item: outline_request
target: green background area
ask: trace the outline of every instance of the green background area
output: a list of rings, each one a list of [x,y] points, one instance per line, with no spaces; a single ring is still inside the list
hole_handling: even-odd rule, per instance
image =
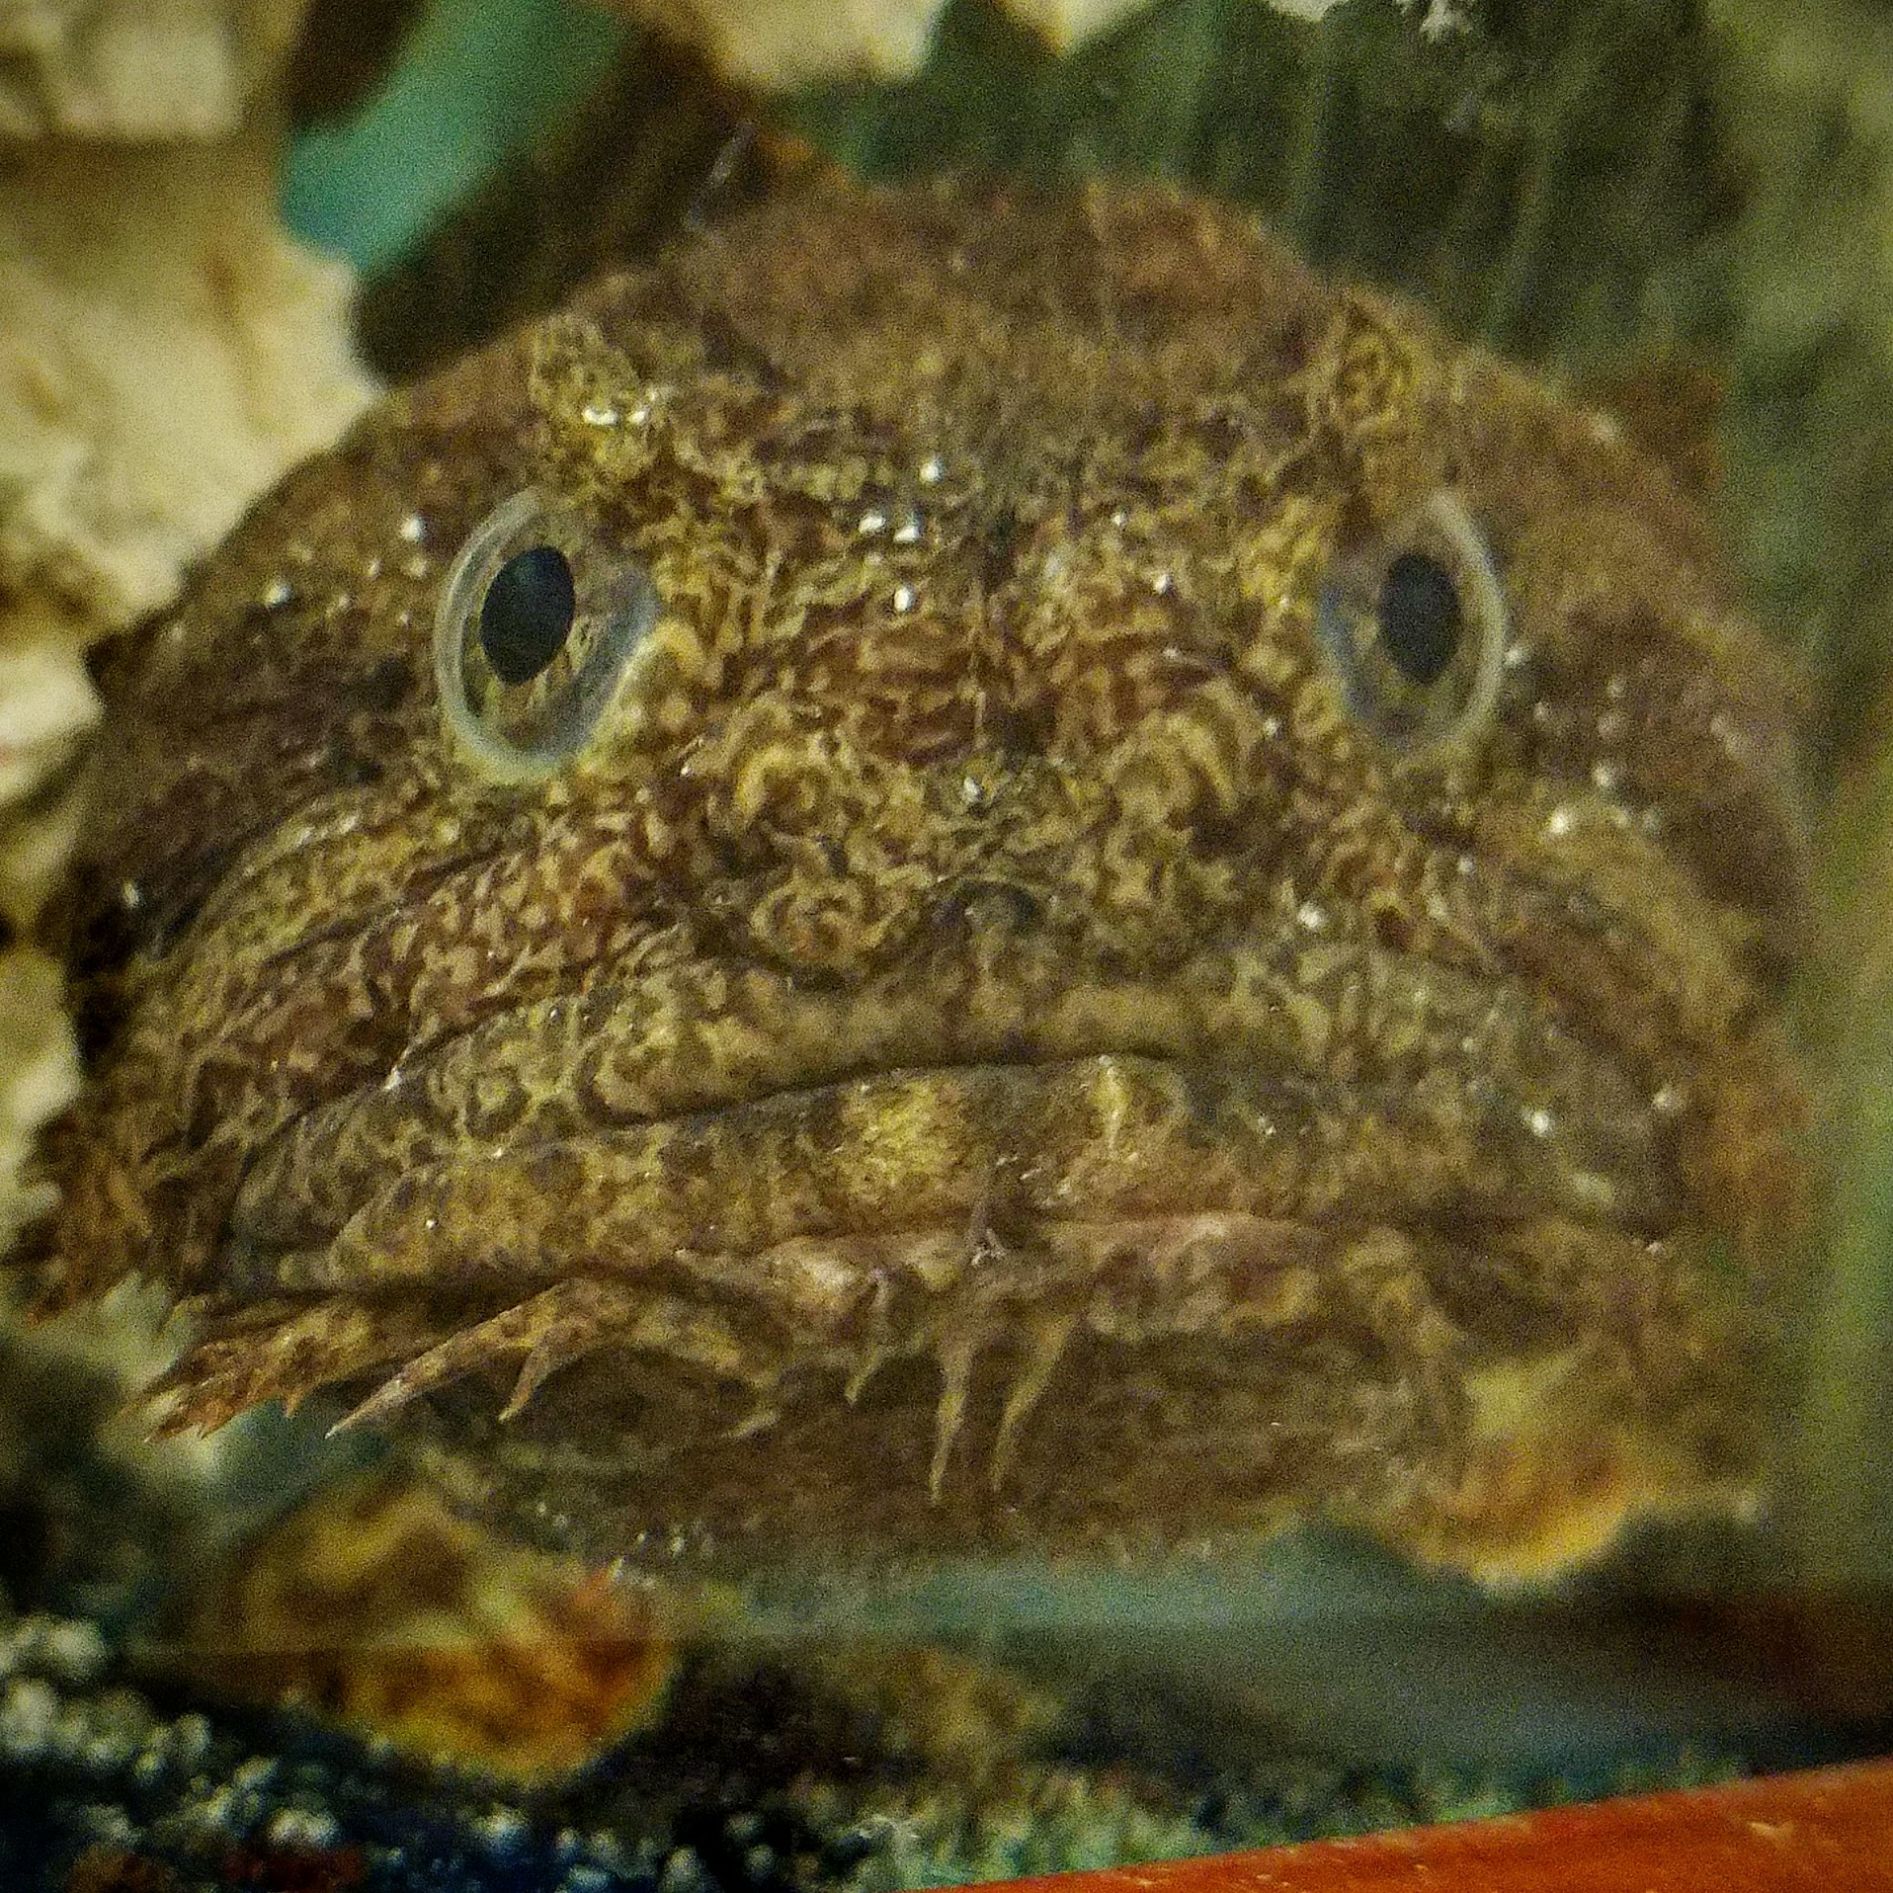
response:
[[[626,29],[600,12],[555,0],[453,0],[425,11],[396,68],[364,110],[344,120],[308,126],[290,148],[283,176],[283,205],[292,228],[312,242],[345,255],[369,277],[420,247],[449,211],[483,186],[598,84],[627,39]]]

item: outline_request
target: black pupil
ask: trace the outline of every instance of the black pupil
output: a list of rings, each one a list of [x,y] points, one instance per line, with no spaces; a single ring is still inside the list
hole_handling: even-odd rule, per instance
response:
[[[555,658],[565,642],[575,614],[575,587],[569,562],[556,547],[541,545],[519,552],[505,562],[490,582],[480,608],[479,633],[481,647],[493,672],[507,685],[519,685],[539,675]]]
[[[1444,673],[1458,647],[1462,626],[1462,606],[1452,577],[1437,560],[1421,552],[1404,552],[1392,561],[1382,582],[1377,607],[1380,638],[1388,657],[1408,680],[1419,686],[1431,685]]]

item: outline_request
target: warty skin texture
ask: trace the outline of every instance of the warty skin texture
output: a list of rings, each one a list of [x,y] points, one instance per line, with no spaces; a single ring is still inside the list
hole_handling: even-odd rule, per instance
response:
[[[733,222],[387,403],[263,502],[110,677],[115,719],[70,947],[95,1082],[50,1147],[64,1205],[39,1246],[53,1301],[153,1273],[186,1303],[199,1338],[167,1382],[170,1424],[213,1426],[257,1402],[325,1393],[416,1438],[459,1499],[583,1550],[739,1567],[999,1549],[1125,1551],[1204,1543],[1319,1514],[1487,1576],[1548,1570],[1594,1550],[1632,1516],[1742,1497],[1753,1483],[1782,1311],[1793,1303],[1799,1092],[1776,1014],[1800,928],[1799,845],[1786,773],[1791,683],[1735,613],[1699,512],[1613,428],[1385,300],[1324,284],[1241,215],[1157,190],[1101,186],[1057,198],[816,190]],[[527,486],[576,511],[600,558],[640,561],[662,605],[593,741],[549,780],[493,783],[445,733],[428,649],[446,565],[492,507]],[[1486,538],[1510,614],[1498,703],[1466,742],[1403,757],[1351,708],[1315,628],[1323,579],[1446,492]]]

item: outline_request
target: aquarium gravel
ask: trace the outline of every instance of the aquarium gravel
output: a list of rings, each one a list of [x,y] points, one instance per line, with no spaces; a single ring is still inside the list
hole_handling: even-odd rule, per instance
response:
[[[663,1719],[564,1786],[527,1796],[481,1776],[419,1768],[295,1713],[231,1712],[132,1680],[136,1665],[91,1624],[34,1615],[0,1630],[0,1886],[91,1893],[186,1893],[236,1886],[332,1893],[706,1893],[711,1889],[908,1888],[1109,1865],[1487,1815],[1595,1795],[1719,1781],[1786,1759],[1833,1760],[1859,1744],[1807,1743],[1796,1757],[1715,1749],[1648,1750],[1573,1774],[1517,1775],[1451,1767],[1379,1770],[1311,1755],[1269,1754],[1244,1767],[1212,1759],[1182,1730],[1162,1771],[1150,1767],[1148,1727],[1128,1753],[1108,1706],[1081,1707],[1051,1741],[971,1779],[923,1775],[897,1734],[785,1665],[700,1653],[687,1661]]]

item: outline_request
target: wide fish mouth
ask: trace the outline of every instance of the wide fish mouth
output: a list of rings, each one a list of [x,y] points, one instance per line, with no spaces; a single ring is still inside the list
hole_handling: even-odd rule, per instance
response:
[[[951,946],[886,978],[839,992],[769,969],[691,958],[512,1008],[403,1060],[380,1081],[296,1114],[246,1156],[217,1273],[220,1292],[250,1297],[409,1287],[475,1294],[584,1274],[658,1271],[675,1251],[760,1255],[787,1241],[849,1240],[893,1230],[1026,1232],[1060,1222],[1226,1214],[1327,1225],[1447,1228],[1553,1215],[1651,1239],[1716,1207],[1688,1204],[1680,1170],[1690,1123],[1682,1088],[1556,1018],[1521,981],[1475,975],[1393,951],[1286,940],[1197,954],[1157,976],[1075,974],[1052,948],[1022,938],[1000,972]]]
[[[1001,1545],[1176,1544],[1318,1512],[1357,1520],[1426,1554],[1492,1569],[1537,1568],[1586,1552],[1635,1511],[1741,1481],[1765,1318],[1740,1235],[1753,1207],[1702,1192],[1707,1094],[1748,1080],[1702,1065],[1686,1109],[1633,1056],[1558,1019],[1523,980],[1463,972],[1395,951],[1283,940],[1194,956],[1155,979],[1076,978],[1055,954],[994,979],[952,955],[851,993],[694,960],[534,1003],[412,1059],[398,1077],[307,1111],[253,1154],[233,1207],[199,1342],[170,1378],[170,1425],[213,1424],[263,1400],[330,1391],[355,1422],[400,1420],[437,1442],[444,1477],[597,1556],[682,1542],[742,1564]]]
[[[1510,1164],[1496,1115],[1450,1084],[1291,1101],[1235,1069],[1109,1053],[1051,1064],[895,1071],[540,1150],[516,1165],[404,1178],[384,1193],[360,1239],[389,1266],[368,1279],[349,1252],[301,1250],[217,1318],[172,1379],[175,1425],[326,1386],[348,1404],[342,1424],[401,1424],[462,1496],[567,1549],[725,1569],[867,1563],[1003,1548],[1143,1554],[1248,1534],[1314,1515],[1362,1525],[1421,1555],[1497,1575],[1551,1569],[1593,1550],[1630,1517],[1747,1489],[1767,1322],[1719,1238],[1619,1163],[1614,1214],[1544,1157],[1530,1185]]]

